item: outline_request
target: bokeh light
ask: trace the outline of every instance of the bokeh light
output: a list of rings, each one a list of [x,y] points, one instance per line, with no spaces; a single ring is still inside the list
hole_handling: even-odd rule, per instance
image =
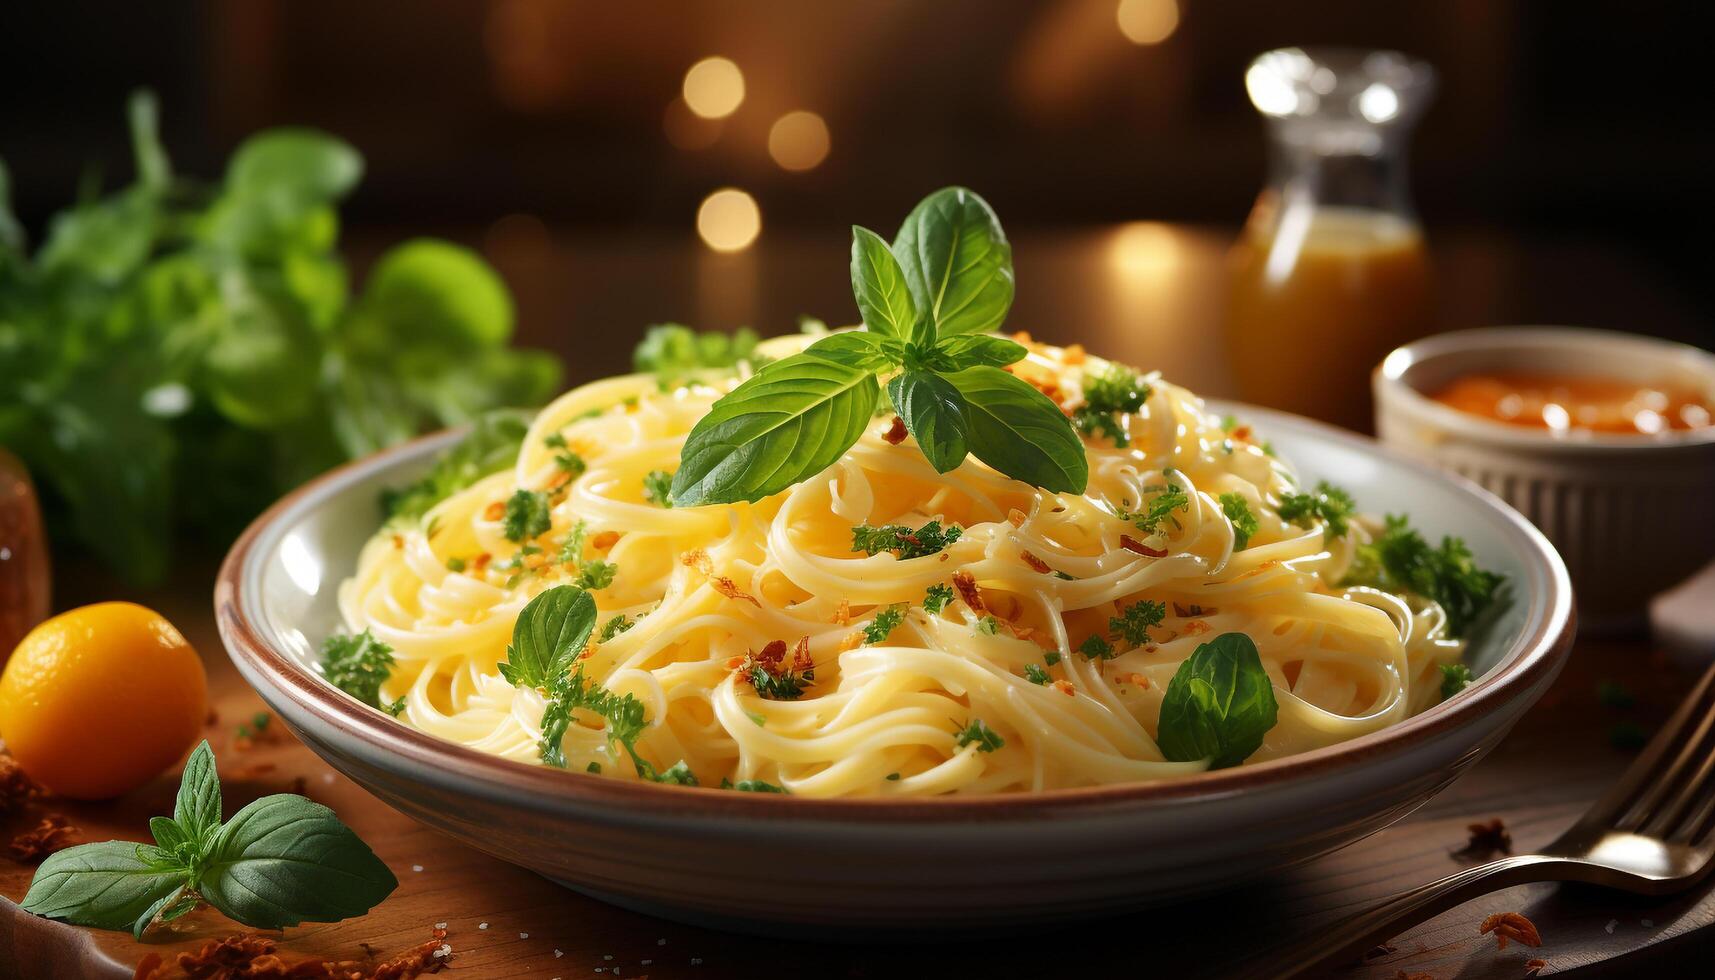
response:
[[[799,110],[787,113],[779,118],[771,127],[768,138],[768,150],[775,162],[785,170],[799,172],[815,168],[827,157],[830,147],[830,135],[825,121],[817,113]]]
[[[745,191],[735,188],[723,188],[711,193],[699,207],[696,224],[699,235],[708,247],[719,252],[737,252],[748,248],[759,235],[761,228],[761,214],[755,199]]]
[[[1116,22],[1123,35],[1133,43],[1139,45],[1151,45],[1161,43],[1170,37],[1178,27],[1180,18],[1177,0],[1119,0],[1116,12]]]
[[[745,84],[743,74],[734,62],[724,57],[708,57],[694,64],[686,73],[682,88],[684,102],[694,114],[707,119],[719,119],[727,117],[738,109],[745,97]]]

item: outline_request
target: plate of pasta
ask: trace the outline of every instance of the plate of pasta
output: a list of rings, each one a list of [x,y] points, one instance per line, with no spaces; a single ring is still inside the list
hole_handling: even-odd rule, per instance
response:
[[[985,925],[1172,901],[1304,860],[1372,832],[1421,804],[1492,747],[1557,674],[1571,640],[1571,592],[1561,561],[1529,523],[1476,487],[1395,456],[1370,440],[1268,410],[1209,402],[1146,370],[1001,330],[1013,290],[1010,251],[992,210],[972,192],[952,187],[923,201],[891,242],[855,228],[851,271],[861,326],[767,339],[653,328],[638,351],[639,372],[579,385],[536,413],[500,414],[336,470],[281,501],[241,537],[222,570],[215,599],[223,636],[244,676],[309,746],[389,804],[480,848],[621,905],[738,928],[851,930]]]

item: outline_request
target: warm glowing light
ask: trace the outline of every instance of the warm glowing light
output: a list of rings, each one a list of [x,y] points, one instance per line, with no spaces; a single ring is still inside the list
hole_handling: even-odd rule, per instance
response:
[[[1371,123],[1381,124],[1398,116],[1400,106],[1398,95],[1393,88],[1382,82],[1374,82],[1365,88],[1358,97],[1358,108],[1362,116]]]
[[[1178,269],[1181,259],[1181,244],[1172,226],[1164,223],[1139,221],[1125,224],[1116,229],[1108,244],[1107,255],[1110,268],[1118,277],[1133,281],[1145,280],[1158,283],[1167,280]]]
[[[827,157],[830,147],[829,131],[822,117],[810,111],[794,111],[781,116],[770,129],[768,140],[768,151],[778,165],[789,171],[805,171],[815,168]]]
[[[757,203],[750,194],[735,188],[723,188],[712,193],[702,203],[697,214],[697,229],[700,236],[711,249],[721,252],[737,252],[746,249],[755,241],[761,230],[761,216]]]
[[[745,95],[745,84],[742,72],[735,63],[725,57],[708,57],[694,64],[686,73],[683,84],[683,100],[693,113],[707,119],[719,119],[731,115],[743,102]]]
[[[1138,45],[1151,45],[1163,42],[1174,33],[1179,23],[1180,16],[1176,0],[1119,0],[1116,12],[1116,21],[1120,30],[1128,40]]]

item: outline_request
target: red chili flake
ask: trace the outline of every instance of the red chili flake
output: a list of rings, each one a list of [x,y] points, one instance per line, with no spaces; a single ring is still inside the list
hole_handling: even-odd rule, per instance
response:
[[[985,614],[987,609],[980,590],[971,574],[963,569],[954,573],[952,580],[953,585],[971,611],[979,615]]]
[[[1075,696],[1076,691],[1072,684],[1066,680],[1062,679],[1053,681],[1051,686],[1068,696]]]
[[[753,596],[738,588],[731,578],[725,577],[716,577],[712,583],[717,592],[731,599],[747,601],[760,608],[760,602]]]
[[[1535,977],[1542,970],[1549,966],[1546,960],[1539,958],[1534,958],[1527,961],[1524,965],[1527,977]]]
[[[752,655],[757,662],[766,668],[777,668],[783,661],[788,648],[786,642],[782,640],[772,640],[765,645],[762,650]]]
[[[590,539],[592,547],[599,551],[608,551],[620,540],[621,532],[609,530],[597,533]]]
[[[1190,636],[1199,635],[1210,631],[1211,627],[1206,621],[1200,620],[1193,620],[1185,625],[1180,632],[1181,635]]]
[[[486,552],[482,552],[475,556],[470,563],[473,570],[481,572],[492,560],[492,555]]]
[[[405,544],[405,538],[400,534],[395,533],[391,537],[392,543],[395,549],[403,550]]]
[[[51,854],[71,846],[78,833],[77,828],[71,826],[64,815],[57,813],[49,813],[33,829],[17,834],[10,843],[9,850],[15,859],[23,863],[36,864]]]
[[[850,620],[850,604],[848,599],[841,599],[830,622],[837,625],[846,625]]]
[[[1080,344],[1074,343],[1064,348],[1062,354],[1062,362],[1068,365],[1078,365],[1084,363],[1087,355],[1084,347]]]
[[[906,437],[907,431],[904,421],[900,416],[894,415],[891,426],[882,436],[883,440],[892,445],[900,445]]]
[[[484,518],[491,521],[499,520],[505,515],[505,503],[501,501],[492,501],[485,509],[483,513]]]
[[[1123,549],[1148,557],[1157,558],[1165,557],[1169,554],[1168,550],[1152,548],[1133,538],[1123,533],[1120,537],[1120,544]]]
[[[1247,425],[1242,425],[1237,427],[1232,431],[1231,436],[1236,439],[1243,441],[1249,441],[1251,434],[1251,428]]]
[[[810,639],[807,635],[799,639],[795,648],[792,662],[791,669],[802,673],[813,670],[815,666],[811,658],[809,649]]]
[[[1035,571],[1041,574],[1050,574],[1052,571],[1051,567],[1044,561],[1029,551],[1024,551],[1020,554],[1024,562]]]
[[[220,715],[216,709],[210,708],[205,717],[205,727],[215,727],[219,725],[220,719]]]
[[[694,569],[705,575],[712,574],[712,561],[703,549],[693,549],[681,555],[681,562],[686,566]]]
[[[1484,919],[1479,928],[1479,934],[1494,934],[1499,948],[1505,950],[1509,939],[1531,947],[1540,947],[1542,943],[1538,930],[1528,918],[1517,912],[1505,912],[1491,915]]]

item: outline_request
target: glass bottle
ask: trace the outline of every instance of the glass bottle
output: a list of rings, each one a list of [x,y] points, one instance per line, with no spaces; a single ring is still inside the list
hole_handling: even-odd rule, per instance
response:
[[[1246,91],[1270,127],[1270,175],[1229,258],[1227,343],[1240,393],[1246,400],[1362,430],[1370,429],[1369,373],[1390,349],[1428,333],[1432,321],[1430,268],[1407,186],[1406,151],[1410,131],[1433,96],[1434,69],[1395,52],[1285,48],[1260,55],[1246,71]]]

